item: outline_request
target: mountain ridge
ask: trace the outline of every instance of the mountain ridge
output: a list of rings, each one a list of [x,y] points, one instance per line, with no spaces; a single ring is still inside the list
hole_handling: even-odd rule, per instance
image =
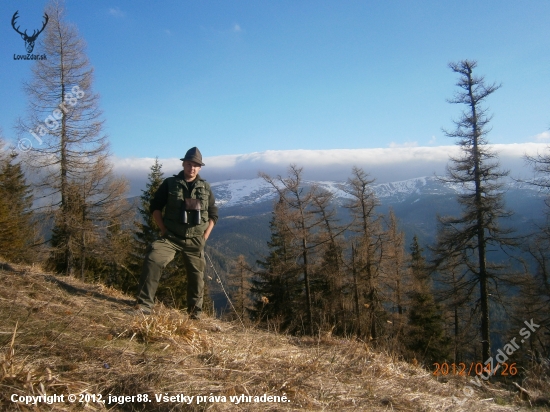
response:
[[[252,263],[267,252],[267,242],[270,236],[269,225],[273,204],[277,196],[272,186],[261,178],[233,180],[212,183],[212,187],[217,199],[220,212],[220,218],[209,242],[212,247],[217,248],[230,258],[235,258],[241,253]],[[423,246],[434,244],[437,230],[437,216],[460,215],[461,210],[457,200],[457,195],[465,192],[466,188],[453,184],[445,183],[434,176],[425,176],[400,181],[372,184],[372,188],[380,203],[376,213],[387,214],[391,208],[397,218],[400,229],[405,232],[406,244],[410,244],[412,237],[416,235]],[[517,227],[519,234],[526,235],[545,222],[545,196],[537,187],[527,183],[509,179],[504,182],[503,190],[506,209],[515,212],[511,218],[503,219],[502,224],[509,227]],[[314,184],[335,194],[334,204],[338,219],[345,222],[350,220],[349,212],[344,206],[351,196],[344,192],[346,181],[303,181],[306,188]]]
[[[252,179],[242,179],[217,182],[211,184],[217,199],[217,205],[222,208],[243,205],[250,205],[276,199],[276,190],[261,177]],[[371,186],[374,193],[380,200],[389,199],[395,202],[399,202],[414,194],[460,194],[466,192],[468,188],[458,184],[447,183],[434,176],[424,176],[409,179],[383,183],[373,183]],[[321,189],[326,190],[334,194],[337,199],[351,199],[350,195],[345,192],[346,182],[321,180],[321,181],[304,180],[304,187],[316,185]],[[534,197],[542,197],[540,190],[528,182],[520,182],[510,179],[504,183],[505,190],[524,190]]]

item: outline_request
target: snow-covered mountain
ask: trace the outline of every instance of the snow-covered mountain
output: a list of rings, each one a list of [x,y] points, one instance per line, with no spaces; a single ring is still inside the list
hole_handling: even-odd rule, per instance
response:
[[[428,195],[452,195],[464,192],[467,188],[455,184],[443,183],[434,176],[421,177],[395,182],[373,184],[372,187],[377,197],[384,203],[397,203],[409,200],[413,197],[417,198]],[[239,206],[250,206],[273,200],[276,196],[276,192],[271,185],[261,178],[245,180],[234,180],[212,183],[212,187],[216,196],[217,203],[221,208]],[[339,203],[343,200],[351,198],[349,194],[345,192],[346,182],[321,181],[317,182],[305,181],[306,187],[315,184],[320,188],[332,192]],[[505,190],[519,190],[531,197],[540,197],[541,195],[535,186],[515,182],[510,180],[505,186]]]
[[[267,242],[270,236],[269,225],[273,208],[273,202],[277,197],[275,190],[261,178],[246,180],[233,180],[211,183],[220,209],[220,217],[209,244],[217,250],[233,258],[240,254],[244,255],[252,262],[267,251]],[[464,193],[467,188],[457,185],[443,183],[435,177],[431,176],[386,183],[373,184],[372,187],[380,202],[377,213],[386,215],[390,208],[398,219],[400,228],[405,232],[407,245],[415,234],[423,246],[433,244],[437,230],[437,216],[457,216],[461,214],[460,206],[457,201],[457,194]],[[515,229],[519,235],[530,233],[545,221],[545,207],[543,194],[534,186],[515,182],[510,179],[503,188],[505,192],[505,209],[513,212],[512,217],[501,222],[503,226]],[[323,189],[334,193],[337,218],[342,222],[351,221],[350,210],[344,207],[350,196],[345,191],[346,182],[321,181],[315,182],[304,182],[306,186],[314,184]]]
[[[212,183],[211,186],[216,198],[216,204],[220,207],[225,207],[247,205],[268,201],[274,198],[275,194],[273,189],[263,178],[254,178],[256,179],[238,180],[231,180],[220,182]]]

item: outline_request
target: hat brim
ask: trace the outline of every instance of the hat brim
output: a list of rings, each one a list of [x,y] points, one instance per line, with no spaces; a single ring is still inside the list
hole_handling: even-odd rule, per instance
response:
[[[183,161],[187,160],[202,165],[200,166],[205,166],[205,164],[201,162],[197,162],[196,160],[190,159],[181,158],[180,160]]]

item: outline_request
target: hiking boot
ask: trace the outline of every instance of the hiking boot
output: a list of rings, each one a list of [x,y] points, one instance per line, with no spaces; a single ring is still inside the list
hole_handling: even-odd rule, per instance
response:
[[[201,319],[201,315],[200,312],[192,312],[188,315],[190,320],[199,320]]]

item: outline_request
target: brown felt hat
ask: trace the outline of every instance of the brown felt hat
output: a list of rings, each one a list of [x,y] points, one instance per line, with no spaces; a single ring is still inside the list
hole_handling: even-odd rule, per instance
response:
[[[201,165],[201,166],[205,166],[205,165],[202,161],[202,155],[200,151],[197,147],[193,147],[187,151],[185,157],[179,160],[185,161],[189,161],[197,163]]]

